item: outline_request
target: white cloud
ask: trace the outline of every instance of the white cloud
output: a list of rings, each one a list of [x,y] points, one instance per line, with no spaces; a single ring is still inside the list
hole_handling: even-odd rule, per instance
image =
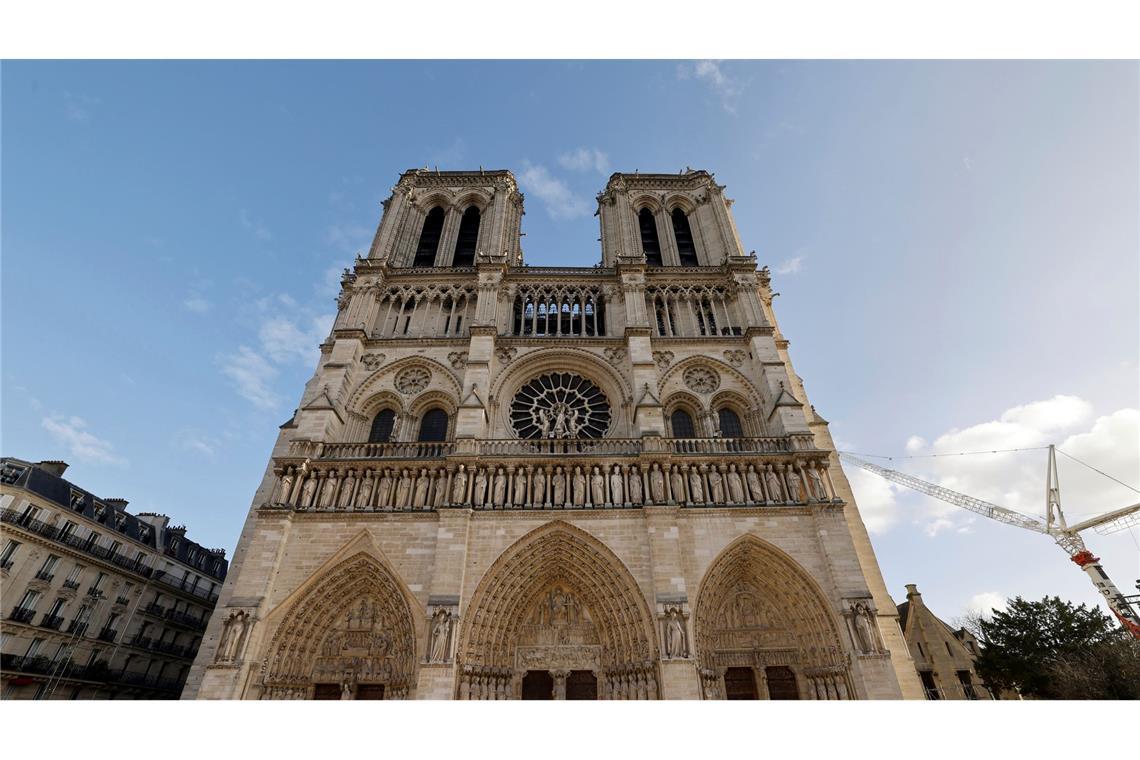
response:
[[[123,465],[127,463],[126,459],[116,454],[111,443],[97,437],[86,430],[86,423],[82,418],[75,416],[66,417],[58,414],[43,418],[42,425],[55,439],[67,447],[70,456],[80,461],[86,462]]]
[[[71,121],[86,122],[90,120],[91,112],[92,108],[100,103],[100,99],[84,94],[75,94],[66,91],[63,93],[64,103],[64,113],[66,118]]]
[[[293,361],[315,364],[319,345],[329,333],[334,315],[322,315],[309,317],[305,326],[288,317],[278,315],[267,318],[260,326],[259,335],[262,352],[275,363],[284,364]]]
[[[554,219],[568,219],[591,214],[591,205],[586,199],[573,193],[564,182],[552,176],[544,166],[527,164],[525,169],[519,178],[520,184],[530,193],[534,194],[542,200],[549,215]]]
[[[777,274],[795,274],[800,272],[804,258],[803,256],[797,256],[784,261],[779,264],[776,269]]]
[[[702,60],[691,64],[679,64],[677,70],[678,78],[683,79],[695,78],[704,82],[720,97],[722,105],[727,112],[735,114],[741,88],[736,79],[726,74],[721,68],[720,62],[709,60]]]
[[[327,228],[326,239],[328,243],[342,250],[352,253],[362,253],[370,247],[373,230],[365,226],[354,224],[348,224],[336,223]]]
[[[992,615],[993,610],[1005,611],[1006,607],[1006,598],[1004,595],[994,591],[987,591],[976,594],[971,597],[967,606],[968,612],[972,614],[979,614],[983,616],[988,617]]]
[[[271,240],[272,234],[263,222],[259,219],[252,219],[245,209],[240,211],[240,220],[243,226],[248,230],[254,233],[257,238],[263,240]]]
[[[851,467],[845,467],[845,471],[852,489],[861,516],[869,532],[875,534],[884,533],[896,523],[899,511],[896,497],[899,489],[896,485],[867,471]]]
[[[944,456],[906,460],[888,466],[961,493],[1033,516],[1044,516],[1045,451],[1040,448],[1054,442],[1058,449],[1135,486],[1140,484],[1140,411],[1126,408],[1092,420],[1093,406],[1079,397],[1059,395],[1052,398],[1012,407],[992,420],[945,432],[928,445],[920,436],[912,436],[905,447],[909,455],[940,454]],[[1063,509],[1070,522],[1135,502],[1134,492],[1058,454]],[[929,497],[917,497],[913,507],[905,506],[910,520],[931,537],[947,532],[970,533],[979,518],[968,511]],[[877,493],[867,493],[875,524],[889,528],[896,520],[901,506]],[[861,512],[865,511],[857,479],[851,478]],[[946,456],[961,452],[1000,452],[965,456]],[[1007,449],[1032,449],[1015,452]]]
[[[198,293],[192,292],[183,300],[183,307],[188,311],[199,314],[203,314],[209,311],[212,306],[211,302]]]
[[[238,393],[262,409],[271,410],[277,408],[282,398],[270,387],[279,372],[260,354],[244,345],[239,347],[237,353],[221,356],[222,371],[233,383]]]
[[[593,170],[603,175],[609,174],[609,160],[607,154],[596,148],[579,147],[574,151],[560,155],[557,162],[564,168],[576,171],[586,171]]]
[[[178,447],[184,450],[198,453],[206,456],[212,459],[216,453],[219,443],[217,440],[195,431],[189,430],[183,430],[176,435],[175,442]]]

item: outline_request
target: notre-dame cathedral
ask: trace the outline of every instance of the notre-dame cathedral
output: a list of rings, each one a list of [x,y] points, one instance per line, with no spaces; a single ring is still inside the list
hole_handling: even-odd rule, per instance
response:
[[[344,273],[335,324],[294,416],[282,426],[184,695],[185,699],[921,699],[920,686],[865,529],[824,421],[809,403],[773,313],[769,272],[743,250],[723,187],[707,172],[614,174],[598,197],[602,261],[594,267],[526,267],[519,242],[524,199],[510,171],[412,171],[403,174],[388,200],[368,255]]]

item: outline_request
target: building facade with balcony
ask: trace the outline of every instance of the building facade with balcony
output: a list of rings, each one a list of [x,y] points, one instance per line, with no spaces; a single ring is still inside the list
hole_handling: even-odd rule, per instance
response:
[[[598,198],[602,260],[594,267],[526,267],[519,244],[523,200],[510,171],[445,172],[418,170],[404,173],[387,201],[370,252],[345,271],[334,326],[293,416],[282,427],[235,552],[233,568],[184,691],[184,698],[651,699],[796,699],[921,698],[922,693],[872,549],[824,421],[809,404],[774,316],[769,272],[743,251],[723,189],[708,172],[614,174]]]
[[[170,525],[166,515],[127,513],[125,500],[97,497],[62,478],[68,466],[61,462],[29,462],[13,458],[0,459],[0,546],[3,583],[2,657],[0,676],[3,699],[178,699],[228,569],[224,550],[206,549],[187,539],[185,527]]]

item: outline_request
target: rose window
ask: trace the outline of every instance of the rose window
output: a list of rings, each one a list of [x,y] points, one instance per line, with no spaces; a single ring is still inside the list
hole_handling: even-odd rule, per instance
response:
[[[605,394],[591,381],[572,373],[550,373],[531,380],[516,393],[510,407],[510,423],[516,434],[523,439],[562,438],[601,438],[610,427],[611,411]]]

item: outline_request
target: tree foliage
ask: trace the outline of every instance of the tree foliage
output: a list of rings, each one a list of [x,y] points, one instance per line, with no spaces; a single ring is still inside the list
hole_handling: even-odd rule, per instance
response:
[[[1083,604],[1076,606],[1057,597],[1048,597],[1036,602],[1016,597],[1008,602],[1006,611],[994,610],[991,617],[979,617],[972,620],[982,647],[976,666],[977,674],[991,686],[1020,691],[1024,696],[1041,699],[1140,699],[1140,644],[1101,611]]]

